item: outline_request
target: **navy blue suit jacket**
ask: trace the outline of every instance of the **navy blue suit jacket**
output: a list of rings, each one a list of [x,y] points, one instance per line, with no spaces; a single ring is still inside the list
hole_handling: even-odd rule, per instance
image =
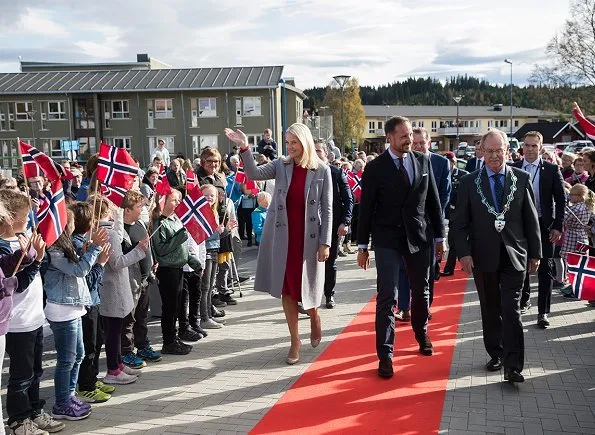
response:
[[[430,153],[430,161],[432,170],[439,194],[440,203],[443,215],[449,202],[452,187],[451,184],[451,174],[448,159],[436,153]]]

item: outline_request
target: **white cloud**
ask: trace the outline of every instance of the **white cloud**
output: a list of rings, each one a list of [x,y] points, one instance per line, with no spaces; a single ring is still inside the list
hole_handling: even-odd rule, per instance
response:
[[[65,38],[70,36],[70,33],[65,25],[64,25],[52,20],[52,12],[48,10],[36,9],[31,8],[26,9],[26,13],[22,15],[16,27],[25,35],[39,35],[51,38]]]

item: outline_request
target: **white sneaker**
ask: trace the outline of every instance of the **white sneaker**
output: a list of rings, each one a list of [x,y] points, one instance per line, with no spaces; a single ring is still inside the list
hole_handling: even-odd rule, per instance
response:
[[[133,376],[139,377],[142,375],[142,371],[139,369],[134,369],[124,365],[123,369],[122,370],[125,374]]]
[[[42,412],[33,419],[33,423],[37,426],[39,430],[46,431],[52,433],[59,432],[65,428],[65,423],[54,420],[47,412],[41,411]]]
[[[31,419],[27,418],[27,419],[20,421],[15,421],[9,426],[11,435],[50,435],[47,431],[39,429],[35,423]]]
[[[223,325],[217,322],[212,319],[208,319],[210,320],[200,322],[200,325],[202,329],[220,329],[224,326]]]
[[[119,385],[129,384],[133,383],[137,381],[137,376],[127,374],[123,371],[119,371],[121,372],[117,375],[113,375],[107,374],[102,381],[106,384],[121,384]]]

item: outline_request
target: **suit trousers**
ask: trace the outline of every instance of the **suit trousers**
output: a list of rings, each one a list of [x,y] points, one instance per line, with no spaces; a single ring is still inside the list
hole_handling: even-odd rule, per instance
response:
[[[538,314],[550,314],[551,297],[555,275],[553,256],[554,258],[554,245],[549,242],[549,230],[545,227],[540,218],[540,224],[542,247],[542,258],[537,272],[538,278]],[[530,276],[527,272],[524,282],[521,299],[521,306],[525,305],[529,302],[530,296]]]
[[[376,343],[377,357],[382,358],[387,357],[392,358],[393,354],[395,335],[395,326],[394,311],[401,266],[403,260],[409,272],[409,281],[411,285],[411,322],[416,338],[423,337],[427,330],[429,294],[429,271],[430,267],[428,247],[423,248],[420,252],[412,254],[393,248],[383,248],[375,246],[375,256],[377,272],[377,293],[375,327],[376,333]]]
[[[339,249],[339,238],[337,234],[338,228],[333,226],[332,231],[332,236],[331,245],[329,253],[329,257],[325,263],[325,272],[324,293],[325,297],[329,297],[334,296],[334,288],[336,284],[336,279],[337,271],[336,260],[338,255]]]
[[[398,306],[400,310],[407,310],[410,308],[411,288],[410,280],[407,266],[403,258],[401,258],[401,262],[399,274],[398,287]],[[428,282],[429,298],[428,306],[431,307],[433,300],[434,288],[436,272],[435,244],[431,243],[427,250],[429,258],[428,259],[430,266]]]
[[[522,371],[524,364],[524,340],[520,309],[520,296],[526,272],[516,270],[513,266],[503,244],[502,243],[499,267],[496,272],[482,272],[474,270],[473,274],[480,301],[484,345],[491,358],[497,357],[502,358],[504,367]]]

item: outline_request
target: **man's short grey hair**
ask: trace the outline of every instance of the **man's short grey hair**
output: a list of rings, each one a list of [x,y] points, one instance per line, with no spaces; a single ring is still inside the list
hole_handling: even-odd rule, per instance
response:
[[[235,162],[239,163],[240,161],[240,159],[238,155],[232,155],[230,158],[230,162]]]
[[[570,152],[563,152],[562,156],[561,156],[562,158],[566,157],[570,158],[574,162],[578,156],[577,155],[577,154]]]
[[[508,137],[506,133],[498,129],[490,129],[489,131],[482,136],[480,143],[482,149],[484,145],[487,138],[492,136],[501,137],[506,147],[509,147],[509,141]]]

